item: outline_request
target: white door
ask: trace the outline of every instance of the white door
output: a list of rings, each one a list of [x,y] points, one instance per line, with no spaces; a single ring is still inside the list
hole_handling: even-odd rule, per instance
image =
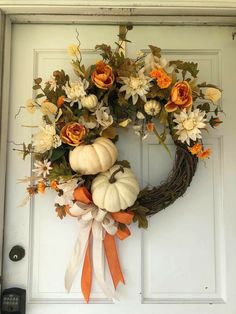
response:
[[[12,41],[12,66],[11,70],[9,134],[5,224],[4,267],[4,288],[16,286],[26,288],[27,292],[27,313],[34,314],[111,313],[121,313],[204,314],[236,314],[236,248],[235,244],[236,228],[236,165],[236,149],[235,145],[236,123],[235,96],[236,44],[232,39],[232,27],[173,27],[139,26],[133,28],[128,37],[133,43],[126,45],[126,54],[136,56],[138,50],[145,49],[149,43],[162,47],[167,58],[191,60],[200,63],[200,80],[220,85],[224,91],[222,105],[226,115],[224,125],[206,137],[205,141],[213,150],[213,157],[200,165],[191,185],[184,197],[178,200],[170,208],[150,218],[148,231],[139,230],[136,225],[131,228],[132,236],[119,244],[119,253],[126,284],[117,288],[121,300],[114,302],[105,297],[95,282],[92,289],[91,304],[84,304],[80,288],[80,273],[77,277],[71,293],[67,294],[64,289],[64,272],[77,235],[77,227],[76,220],[68,218],[61,220],[56,217],[53,205],[54,195],[38,196],[28,205],[22,208],[18,207],[25,194],[23,185],[15,183],[20,178],[31,174],[31,160],[22,161],[13,149],[12,141],[18,143],[30,141],[31,129],[20,125],[36,125],[38,120],[25,112],[14,119],[19,107],[33,94],[31,89],[33,78],[40,76],[46,80],[55,69],[63,69],[73,76],[66,50],[68,44],[75,42],[76,25],[14,25]],[[123,133],[119,139],[120,159],[128,159],[143,185],[149,184],[156,185],[164,179],[172,167],[172,163],[161,146],[151,137],[140,145],[139,138],[132,134]],[[81,47],[85,63],[92,63],[100,58],[93,51],[95,44],[104,42],[112,44],[117,38],[118,26],[78,25]],[[17,244],[24,246],[26,253],[25,258],[18,262],[10,261],[8,255],[11,248]]]

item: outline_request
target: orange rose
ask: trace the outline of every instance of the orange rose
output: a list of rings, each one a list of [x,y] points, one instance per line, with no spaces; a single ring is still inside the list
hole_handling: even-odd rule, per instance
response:
[[[110,66],[105,64],[103,61],[100,61],[96,63],[96,67],[93,73],[92,74],[92,80],[97,87],[101,89],[107,89],[111,87],[113,85],[114,81],[114,75]]]
[[[167,74],[164,69],[158,68],[160,69],[155,69],[150,72],[150,75],[151,77],[156,79],[157,83],[158,86],[162,89],[164,89],[169,87],[172,81],[172,78],[169,76]]]
[[[190,86],[187,81],[180,81],[182,82],[177,82],[173,87],[171,91],[171,94],[170,99],[166,105],[165,106],[166,111],[169,112],[173,112],[177,110],[178,109],[183,109],[191,107],[192,103],[192,91]]]
[[[81,144],[86,134],[86,130],[84,126],[79,123],[75,122],[71,122],[69,123],[68,123],[61,129],[60,136],[63,143],[73,146],[77,146]]]

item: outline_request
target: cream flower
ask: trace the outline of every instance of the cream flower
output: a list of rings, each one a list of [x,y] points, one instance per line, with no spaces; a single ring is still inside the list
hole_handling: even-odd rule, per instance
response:
[[[57,83],[54,77],[51,76],[50,80],[49,80],[46,82],[45,83],[46,85],[50,85],[49,90],[52,91],[52,89],[55,93],[57,87]]]
[[[213,88],[209,87],[211,88],[207,88],[205,92],[205,96],[204,94],[205,99],[210,100],[215,103],[216,102],[221,98],[221,94],[220,90],[216,89],[217,88]]]
[[[94,112],[97,108],[98,104],[98,100],[96,95],[92,94],[87,96],[86,96],[81,99],[81,103],[82,107],[87,108],[89,111]]]
[[[182,143],[186,142],[189,146],[190,144],[190,140],[197,141],[195,140],[200,139],[202,138],[200,129],[205,128],[206,126],[206,119],[204,118],[205,114],[205,112],[198,109],[191,111],[187,112],[185,108],[183,111],[182,111],[178,114],[174,113],[175,119],[173,120],[177,125],[176,127],[175,125],[176,133],[178,136],[178,141],[179,139]]]
[[[113,124],[113,118],[111,114],[110,116],[110,111],[109,107],[105,107],[103,106],[99,108],[98,108],[95,113],[97,121],[102,127],[103,130],[107,128],[112,124]]]
[[[156,116],[160,111],[161,110],[161,106],[159,102],[155,100],[150,100],[146,102],[144,106],[144,109],[147,114],[152,116]]]
[[[126,91],[125,92],[125,99],[129,99],[132,95],[132,101],[134,105],[137,103],[139,96],[144,102],[148,101],[146,99],[146,95],[148,92],[151,85],[150,84],[151,78],[147,76],[145,76],[144,72],[144,68],[140,70],[139,71],[137,76],[124,77],[120,77],[120,78],[123,82],[124,85],[120,88],[120,92]]]
[[[141,120],[145,119],[145,117],[143,113],[139,111],[138,111],[136,115],[137,118]]]
[[[79,46],[75,44],[72,44],[68,46],[67,51],[68,55],[73,56],[71,57],[75,57],[80,53]]]
[[[34,151],[37,153],[44,153],[49,150],[53,148],[59,147],[61,144],[61,140],[59,136],[56,133],[55,127],[52,125],[45,125],[44,127],[40,126],[40,131],[36,134],[33,137],[33,141]]]
[[[74,195],[73,197],[74,190],[78,185],[78,179],[72,179],[66,182],[61,184],[56,185],[58,186],[56,187],[63,192],[63,194],[57,195],[55,199],[55,204],[59,204],[60,206],[67,205],[71,206],[73,205]]]
[[[148,75],[153,69],[162,68],[163,68],[167,67],[168,63],[168,62],[164,57],[158,58],[160,57],[155,56],[151,53],[149,53],[145,58],[145,70]]]
[[[51,114],[56,115],[58,108],[56,105],[48,101],[43,101],[41,105],[41,109],[40,107],[42,113],[45,115],[49,115]]]
[[[42,162],[40,161],[35,161],[34,166],[36,167],[31,171],[35,173],[36,173],[37,176],[41,176],[42,174],[43,178],[46,178],[47,174],[48,176],[51,169],[52,170],[51,163],[52,162],[47,160],[47,159]]]
[[[87,80],[79,78],[77,81],[68,83],[67,81],[65,88],[64,86],[63,89],[65,90],[67,97],[65,100],[66,102],[70,102],[71,107],[75,102],[77,102],[79,103],[79,107],[81,107],[80,100],[84,97],[86,96],[86,91],[85,91],[88,87],[89,86],[89,82]]]
[[[26,102],[26,110],[30,113],[32,114],[35,113],[35,112],[37,105],[32,99],[28,99]]]

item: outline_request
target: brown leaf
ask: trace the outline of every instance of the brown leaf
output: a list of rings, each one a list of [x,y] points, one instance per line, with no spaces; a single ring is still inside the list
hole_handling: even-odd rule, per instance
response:
[[[57,212],[57,216],[61,219],[63,219],[66,215],[65,206],[63,206],[57,205],[56,209],[54,210]]]
[[[117,129],[115,127],[111,126],[106,129],[104,131],[103,129],[102,136],[109,139],[114,139],[117,135]]]

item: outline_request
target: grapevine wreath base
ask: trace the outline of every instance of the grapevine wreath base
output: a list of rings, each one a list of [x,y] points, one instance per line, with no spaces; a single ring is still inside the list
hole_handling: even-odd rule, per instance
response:
[[[172,204],[180,197],[184,194],[188,187],[191,183],[193,177],[196,171],[198,162],[198,158],[190,153],[183,145],[176,143],[176,152],[174,164],[173,168],[164,182],[157,187],[150,189],[144,189],[140,194],[137,199],[140,205],[141,205],[148,209],[147,213],[148,217],[153,215],[164,209]]]
[[[77,80],[73,80],[62,70],[54,71],[51,78],[43,84],[41,78],[35,78],[34,85],[35,96],[19,109],[26,109],[27,114],[33,114],[37,109],[42,114],[42,121],[29,144],[22,143],[23,160],[30,154],[34,159],[34,168],[31,175],[22,179],[21,182],[27,183],[27,194],[22,205],[37,194],[43,194],[47,190],[56,191],[55,206],[58,218],[75,217],[79,226],[78,237],[65,274],[65,289],[70,291],[78,270],[82,263],[81,288],[85,301],[89,301],[92,284],[93,274],[105,295],[110,298],[116,298],[115,290],[119,282],[125,283],[116,248],[116,239],[124,240],[130,235],[129,224],[137,221],[139,227],[148,228],[147,217],[155,214],[172,204],[183,195],[190,184],[197,168],[198,160],[210,157],[211,150],[203,147],[202,133],[209,126],[215,128],[222,122],[218,115],[220,111],[217,103],[221,96],[221,89],[211,84],[197,82],[198,64],[179,60],[169,61],[162,57],[160,48],[150,45],[150,53],[139,52],[135,59],[127,58],[122,51],[122,41],[127,41],[126,34],[119,35],[116,50],[105,44],[98,45],[94,48],[101,54],[101,60],[87,68],[83,65],[79,42],[69,46],[68,53],[73,57],[72,64]],[[115,144],[118,139],[118,128],[130,128],[143,140],[152,134],[171,157],[166,141],[167,136],[171,136],[176,147],[176,151],[173,168],[165,181],[158,187],[141,189],[128,161],[118,161],[118,151]],[[114,287],[110,286],[104,278],[104,251]]]

